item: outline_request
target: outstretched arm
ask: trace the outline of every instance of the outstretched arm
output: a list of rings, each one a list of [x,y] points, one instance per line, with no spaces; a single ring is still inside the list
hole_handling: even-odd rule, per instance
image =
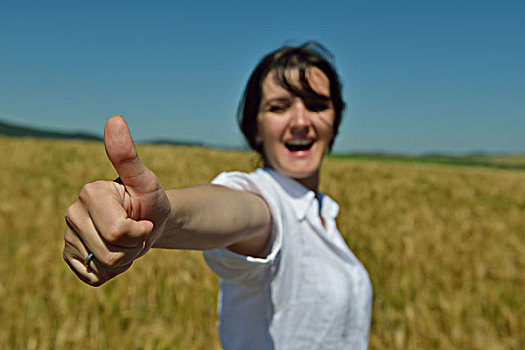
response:
[[[146,253],[152,247],[190,249],[207,249],[227,246],[235,252],[257,256],[264,255],[270,231],[270,213],[263,199],[252,193],[238,191],[215,185],[203,185],[185,189],[165,191],[156,176],[140,161],[126,123],[121,116],[114,116],[107,121],[105,129],[105,144],[108,157],[122,180],[123,184],[107,181],[99,181],[85,185],[80,192],[79,199],[68,208],[65,216],[67,225],[64,235],[65,244],[63,254],[64,259],[80,279],[93,286],[100,285],[128,269],[135,259]]]
[[[271,220],[269,211],[263,199],[259,196],[249,192],[235,190],[219,185],[208,184],[189,188],[166,191],[171,203],[171,213],[162,235],[155,242],[154,247],[181,249],[210,249],[227,246],[232,250],[238,253],[260,257],[264,256],[267,243],[269,237]]]

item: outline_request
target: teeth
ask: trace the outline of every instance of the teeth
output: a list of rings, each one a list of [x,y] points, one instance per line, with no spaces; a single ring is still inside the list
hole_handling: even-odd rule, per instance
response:
[[[305,146],[311,143],[312,141],[304,139],[298,139],[296,140],[292,140],[287,142],[287,144],[295,146]]]

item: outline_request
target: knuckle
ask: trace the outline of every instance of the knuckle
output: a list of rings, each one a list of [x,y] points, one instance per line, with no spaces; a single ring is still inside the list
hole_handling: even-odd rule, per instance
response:
[[[108,251],[98,258],[98,261],[105,267],[110,269],[119,266],[122,261],[124,257],[124,253],[110,252]]]
[[[78,203],[79,202],[76,202],[69,206],[64,215],[65,219],[67,223],[72,223],[74,220],[76,211],[76,207]]]
[[[105,182],[103,181],[94,181],[96,182],[92,182],[84,184],[81,189],[79,193],[79,199],[82,201],[88,201],[95,196],[95,193],[103,186]]]
[[[116,221],[109,223],[107,228],[104,231],[103,235],[106,241],[111,244],[116,244],[126,236],[126,228],[123,222],[119,221]]]
[[[90,196],[90,194],[93,190],[93,183],[88,183],[83,185],[79,193],[79,199],[82,200],[87,200]]]
[[[77,223],[81,221],[81,217],[82,215],[79,207],[80,203],[77,201],[70,206],[66,211],[64,215],[65,223],[66,221],[66,226],[64,232],[64,240],[70,242],[74,241],[77,235],[81,234],[81,231]]]
[[[64,231],[64,239],[65,245],[70,244],[74,238],[74,234],[70,227],[68,226],[66,226],[66,228]]]
[[[69,265],[70,258],[69,257],[68,252],[66,246],[63,250],[62,256],[64,261]]]

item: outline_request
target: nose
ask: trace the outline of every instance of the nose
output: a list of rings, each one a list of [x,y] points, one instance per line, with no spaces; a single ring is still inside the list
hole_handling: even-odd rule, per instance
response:
[[[290,124],[290,128],[292,135],[297,136],[303,136],[308,134],[311,124],[311,120],[309,114],[309,112],[301,99],[297,99],[297,101],[295,102],[291,111]]]

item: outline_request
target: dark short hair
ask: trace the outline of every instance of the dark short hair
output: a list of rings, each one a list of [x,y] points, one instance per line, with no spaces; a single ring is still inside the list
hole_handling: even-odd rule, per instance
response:
[[[326,98],[313,90],[307,79],[306,72],[310,67],[318,67],[327,77],[330,84],[330,98],[334,107],[335,117],[333,127],[333,137],[328,149],[331,149],[338,131],[341,120],[343,110],[345,106],[341,93],[341,84],[335,69],[331,63],[333,56],[325,47],[318,43],[310,41],[298,46],[285,46],[269,54],[262,59],[251,74],[238,107],[238,119],[239,125],[250,147],[259,153],[264,157],[262,145],[256,141],[257,129],[257,117],[261,101],[263,80],[274,70],[276,74],[276,81],[284,88],[293,94],[301,98],[313,97],[318,99]],[[285,73],[290,70],[297,70],[299,74],[299,84],[289,82]]]

